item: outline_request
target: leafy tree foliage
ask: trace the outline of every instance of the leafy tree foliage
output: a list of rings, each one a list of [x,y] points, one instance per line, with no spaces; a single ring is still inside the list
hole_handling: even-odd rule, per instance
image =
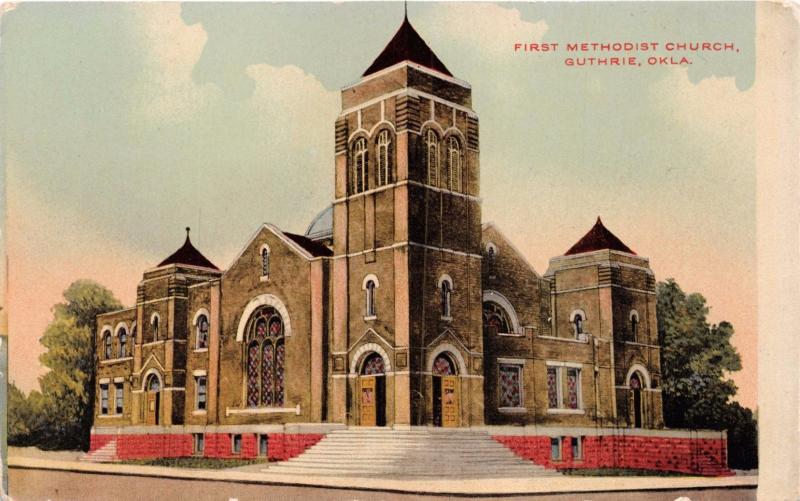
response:
[[[731,400],[738,390],[728,376],[731,372],[741,370],[741,358],[730,342],[735,330],[731,323],[723,321],[716,325],[708,324],[707,317],[709,310],[704,297],[699,293],[686,294],[672,278],[657,285],[657,307],[658,333],[661,346],[662,392],[665,424],[671,428],[727,429],[729,433],[729,462],[732,467],[751,468],[757,464],[756,439],[756,423],[750,410]]]
[[[19,390],[13,395],[9,395],[9,410],[18,434],[18,444],[34,444],[44,449],[88,448],[95,393],[94,363],[96,355],[95,336],[95,318],[98,314],[121,308],[121,304],[108,289],[90,280],[77,280],[64,291],[65,302],[54,305],[54,320],[49,324],[40,340],[47,351],[40,356],[41,363],[50,370],[39,379],[40,391],[33,391],[26,399]]]
[[[31,430],[29,427],[32,422],[31,408],[27,399],[23,392],[12,382],[8,384],[7,390],[8,392],[8,422],[7,439],[9,445],[20,446],[30,445],[31,435]]]

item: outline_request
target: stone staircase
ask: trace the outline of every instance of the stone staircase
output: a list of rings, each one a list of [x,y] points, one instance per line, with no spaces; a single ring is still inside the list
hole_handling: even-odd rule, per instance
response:
[[[117,454],[117,447],[116,439],[112,439],[102,447],[93,451],[87,453],[79,458],[79,461],[83,462],[100,463],[114,462],[118,461]]]
[[[383,428],[352,428],[330,432],[326,437],[297,457],[282,462],[271,464],[264,472],[303,475],[333,475],[367,477],[385,476],[389,477],[508,478],[524,478],[559,475],[558,473],[520,458],[504,446],[494,440],[485,432],[457,429],[425,428],[406,430],[395,430]]]

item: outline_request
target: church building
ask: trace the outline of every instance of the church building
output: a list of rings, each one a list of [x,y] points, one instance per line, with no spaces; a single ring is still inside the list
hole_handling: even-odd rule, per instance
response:
[[[192,245],[188,228],[183,246],[141,276],[134,307],[97,316],[96,397],[91,451],[112,450],[113,459],[182,456],[289,458],[300,454],[332,430],[350,427],[382,427],[395,430],[432,427],[481,429],[521,456],[552,468],[626,466],[715,474],[725,470],[725,437],[723,433],[664,429],[654,275],[648,261],[615,236],[600,219],[540,275],[497,225],[481,220],[480,131],[469,84],[454,77],[407,20],[357,82],[341,90],[342,111],[335,122],[334,181],[332,203],[317,216],[303,235],[287,232],[268,222],[259,226],[227,269],[220,269]]]

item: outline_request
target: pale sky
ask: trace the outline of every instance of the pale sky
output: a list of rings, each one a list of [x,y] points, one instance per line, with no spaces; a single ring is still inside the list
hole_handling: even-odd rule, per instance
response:
[[[179,247],[189,224],[194,242],[219,268],[227,267],[257,226],[266,221],[299,233],[333,197],[333,124],[340,108],[339,89],[359,78],[402,22],[402,2],[311,4],[248,4],[23,3],[2,15],[1,71],[2,147],[7,198],[8,293],[11,379],[26,391],[36,386],[40,338],[64,289],[77,278],[91,278],[109,287],[125,305],[132,305],[141,274]],[[474,109],[480,117],[483,214],[513,240],[540,273],[546,270],[549,257],[562,254],[590,228],[597,216],[638,254],[648,257],[659,281],[673,276],[686,291],[700,292],[709,300],[712,321],[731,320],[745,369],[735,377],[743,404],[756,405],[756,339],[754,99],[754,6],[750,3],[630,3],[444,4],[411,2],[408,9],[411,22],[455,76],[472,84]],[[580,41],[732,41],[741,51],[692,55],[692,65],[631,68],[567,68],[562,53],[543,55],[513,53],[515,42],[574,42]]]

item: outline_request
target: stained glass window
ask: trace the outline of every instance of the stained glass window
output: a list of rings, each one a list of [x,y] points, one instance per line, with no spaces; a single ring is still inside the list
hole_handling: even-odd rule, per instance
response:
[[[207,348],[208,344],[208,340],[209,324],[207,317],[204,315],[200,315],[197,322],[197,339],[196,348],[199,349]]]
[[[276,406],[280,407],[284,405],[285,379],[285,351],[283,322],[278,312],[273,307],[264,307],[254,313],[248,337],[249,342],[247,356],[247,385],[248,393],[247,406],[252,407],[266,406],[267,407]]]
[[[127,356],[127,336],[126,331],[123,327],[119,332],[118,336],[119,340],[119,358],[123,358]]]
[[[367,171],[367,143],[365,138],[359,138],[354,142],[352,150],[353,182],[353,193],[359,193],[367,189],[367,181],[366,177]]]
[[[443,187],[455,191],[461,191],[461,150],[459,142],[456,137],[451,136],[449,139],[448,144],[447,167]]]
[[[148,383],[147,385],[148,391],[152,392],[156,392],[160,391],[160,381],[156,375],[152,373],[149,377]]]
[[[377,353],[371,353],[364,362],[361,372],[362,375],[380,375],[385,374],[385,366],[384,361],[381,355]]]
[[[372,317],[376,315],[375,300],[375,283],[373,280],[369,280],[366,284],[366,317]]]
[[[432,371],[433,375],[442,376],[455,375],[456,371],[452,362],[446,355],[441,354],[436,357],[433,364]]]
[[[641,388],[641,382],[638,375],[634,373],[631,377],[630,379],[629,386],[630,388],[636,390]]]
[[[425,142],[426,144],[426,158],[428,173],[428,183],[433,186],[437,186],[439,182],[439,141],[437,135],[432,129],[428,129]]]
[[[567,408],[572,409],[579,409],[579,385],[580,369],[574,368],[567,368],[567,377],[566,381],[567,385]]]
[[[104,337],[104,353],[105,359],[109,359],[112,358],[112,341],[110,333],[106,333]]]
[[[555,367],[547,367],[547,382],[548,404],[548,408],[554,409],[560,407],[558,392],[559,380],[558,376],[559,370]]]
[[[500,407],[522,407],[521,384],[521,375],[522,369],[520,365],[504,364],[500,364],[499,369],[501,402]]]
[[[377,141],[377,185],[380,186],[390,183],[392,178],[391,161],[391,140],[389,130],[384,130],[379,133]]]
[[[508,317],[504,309],[496,303],[488,301],[483,303],[483,320],[485,333],[510,333],[512,331]]]

